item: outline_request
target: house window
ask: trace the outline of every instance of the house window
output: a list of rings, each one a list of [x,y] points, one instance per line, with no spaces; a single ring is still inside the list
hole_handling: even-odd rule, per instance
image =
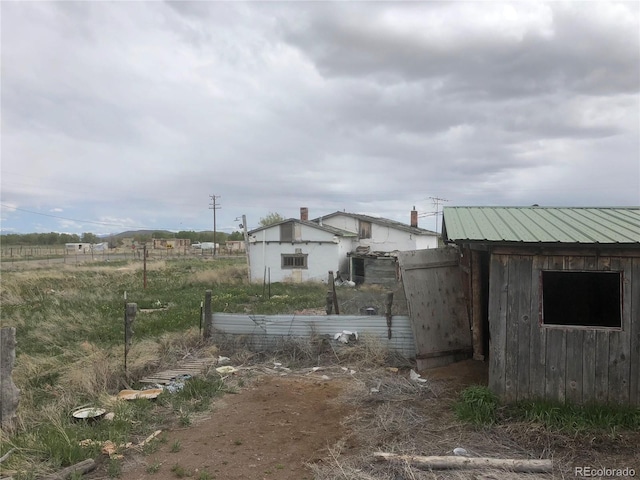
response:
[[[371,237],[371,222],[364,221],[360,220],[359,223],[359,238],[362,239],[370,239]]]
[[[621,289],[622,281],[622,272],[599,271],[595,272],[571,271],[542,271],[542,325],[559,326],[572,326],[618,328],[622,328],[622,293]]]
[[[306,254],[281,254],[281,265],[282,269],[307,269],[308,265],[307,261],[308,255]]]
[[[280,225],[280,241],[283,242],[292,242],[293,240],[294,225],[291,221],[291,223],[287,223],[283,224]]]

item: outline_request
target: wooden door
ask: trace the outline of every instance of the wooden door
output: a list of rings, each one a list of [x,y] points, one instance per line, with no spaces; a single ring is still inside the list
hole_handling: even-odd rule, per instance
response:
[[[469,357],[471,353],[471,331],[467,306],[461,279],[459,263],[460,252],[455,246],[443,248],[400,252],[398,258],[415,340],[417,365],[421,369],[445,365]]]

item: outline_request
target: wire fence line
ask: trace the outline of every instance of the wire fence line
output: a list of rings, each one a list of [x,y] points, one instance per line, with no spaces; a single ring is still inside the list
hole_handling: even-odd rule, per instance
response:
[[[26,261],[39,261],[75,264],[91,262],[131,261],[144,259],[143,248],[136,247],[135,249],[122,247],[111,249],[93,249],[88,247],[81,249],[70,249],[60,245],[45,246],[3,245],[0,249],[0,261],[5,264]],[[147,260],[190,258],[241,258],[245,256],[244,252],[238,253],[218,253],[214,256],[212,251],[187,248],[170,249],[168,248],[156,249],[147,248]]]

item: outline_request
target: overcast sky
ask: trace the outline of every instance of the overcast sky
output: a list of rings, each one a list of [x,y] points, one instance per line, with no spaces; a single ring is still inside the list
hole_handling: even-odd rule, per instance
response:
[[[209,230],[214,226],[210,195],[218,195],[217,229],[228,232],[238,229],[237,217],[247,214],[250,229],[270,212],[298,218],[300,206],[308,207],[311,219],[337,210],[381,216],[408,223],[413,205],[421,212],[420,226],[436,229],[432,196],[447,199],[446,205],[640,206],[640,3],[576,2],[565,3],[425,2],[317,2],[1,2],[1,174],[2,232],[112,233],[130,229]]]

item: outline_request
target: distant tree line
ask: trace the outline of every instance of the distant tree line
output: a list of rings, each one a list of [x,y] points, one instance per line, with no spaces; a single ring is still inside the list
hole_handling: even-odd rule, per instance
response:
[[[99,237],[95,234],[86,231],[83,235],[51,232],[49,233],[7,234],[0,235],[0,244],[5,245],[63,245],[67,243],[95,243],[108,242],[111,247],[116,247],[122,245],[122,237],[117,235],[103,237]],[[133,235],[134,242],[143,243],[150,242],[154,238],[173,238],[190,239],[191,243],[200,242],[213,242],[213,232],[180,231],[176,233],[165,231],[156,231],[150,234],[143,233]],[[216,243],[224,243],[231,240],[243,240],[243,236],[242,232],[236,231],[230,234],[219,232],[216,233]]]
[[[4,245],[62,245],[66,243],[77,243],[82,241],[80,236],[76,234],[69,234],[63,233],[52,232],[48,233],[11,234],[4,234],[0,235],[0,242]]]

